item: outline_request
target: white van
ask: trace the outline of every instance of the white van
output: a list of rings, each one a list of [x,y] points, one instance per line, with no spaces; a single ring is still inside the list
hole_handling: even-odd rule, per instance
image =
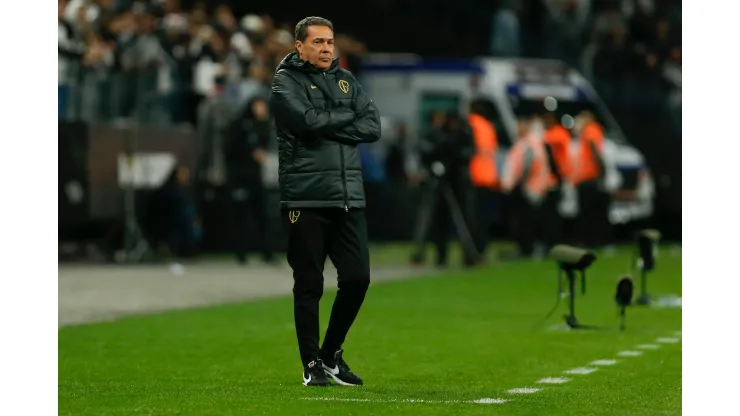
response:
[[[594,113],[603,126],[606,140],[606,156],[609,169],[607,183],[619,201],[611,203],[610,218],[615,225],[649,217],[653,209],[654,184],[641,153],[628,142],[618,124],[587,79],[578,71],[557,60],[480,58],[476,59],[439,61],[425,60],[412,55],[371,55],[360,78],[365,88],[377,105],[384,119],[405,123],[416,138],[422,134],[430,112],[437,109],[456,109],[464,113],[471,99],[484,99],[490,103],[490,117],[496,128],[499,142],[502,148],[508,147],[516,136],[516,119],[518,115],[540,113],[548,110],[557,112],[566,128],[579,111],[588,110]],[[578,213],[575,191],[568,191],[561,211],[566,216],[574,216]]]

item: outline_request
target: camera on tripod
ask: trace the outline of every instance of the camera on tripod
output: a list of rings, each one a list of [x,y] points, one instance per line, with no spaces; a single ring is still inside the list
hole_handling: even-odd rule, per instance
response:
[[[411,261],[418,263],[423,256],[424,244],[438,210],[448,211],[452,219],[465,254],[467,264],[478,264],[481,260],[481,255],[478,251],[468,224],[469,220],[463,212],[467,211],[465,194],[471,191],[467,172],[470,159],[475,152],[475,148],[469,126],[458,113],[448,113],[436,112],[432,120],[432,125],[420,141],[418,148],[422,163],[429,173],[425,184],[414,233],[416,249]],[[444,248],[439,251],[446,252]]]

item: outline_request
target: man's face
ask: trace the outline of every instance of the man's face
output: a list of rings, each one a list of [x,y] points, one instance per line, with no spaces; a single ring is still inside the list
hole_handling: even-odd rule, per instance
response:
[[[331,29],[326,26],[308,26],[306,41],[296,41],[296,47],[302,59],[307,61],[318,69],[325,70],[330,67],[334,56],[334,35]]]

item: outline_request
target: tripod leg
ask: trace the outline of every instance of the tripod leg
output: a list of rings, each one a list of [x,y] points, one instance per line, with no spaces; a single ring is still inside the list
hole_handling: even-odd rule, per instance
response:
[[[582,294],[585,294],[586,292],[586,277],[585,270],[581,270],[581,290]]]
[[[451,213],[463,246],[469,257],[475,261],[480,261],[481,256],[478,251],[469,229],[467,223],[460,207],[457,202],[451,189],[449,183],[443,183],[443,192]]]
[[[641,283],[641,293],[637,300],[637,304],[642,305],[649,305],[651,302],[651,296],[647,292],[647,274],[646,270],[642,267],[640,267]]]
[[[562,269],[558,269],[558,297],[562,298],[563,297],[562,278]]]
[[[577,328],[578,324],[577,320],[575,316],[575,301],[576,291],[575,289],[576,281],[575,273],[571,270],[567,270],[566,273],[568,281],[569,289],[569,314],[566,318],[566,322],[569,327],[573,328]]]
[[[423,254],[425,245],[430,227],[433,214],[435,210],[435,197],[437,192],[438,182],[437,178],[432,178],[428,190],[422,194],[421,203],[421,207],[414,232],[414,236],[413,240],[415,248],[414,257],[421,257]]]
[[[141,262],[149,250],[149,245],[146,240],[142,238],[136,244],[130,255],[130,260],[137,262]]]

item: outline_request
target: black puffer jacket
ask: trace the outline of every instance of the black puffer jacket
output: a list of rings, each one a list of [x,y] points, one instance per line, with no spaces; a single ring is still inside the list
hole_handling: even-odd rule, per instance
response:
[[[308,208],[365,208],[365,202],[360,159],[357,144],[377,141],[380,137],[380,120],[377,108],[350,72],[338,67],[338,61],[334,60],[329,70],[321,71],[301,59],[295,51],[285,57],[278,67],[273,80],[270,104],[277,131],[279,150],[279,179],[282,209]]]

